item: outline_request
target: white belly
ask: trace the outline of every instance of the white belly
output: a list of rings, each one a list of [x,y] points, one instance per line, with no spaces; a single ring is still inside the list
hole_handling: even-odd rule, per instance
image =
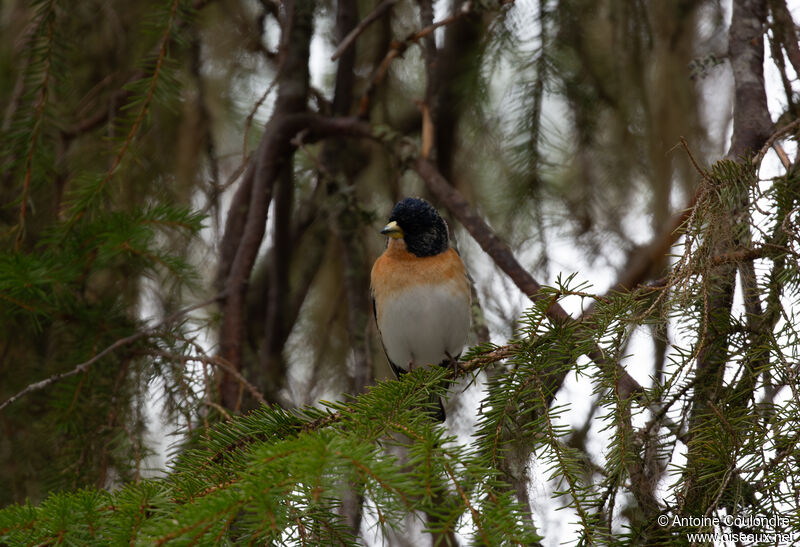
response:
[[[378,322],[386,352],[389,358],[396,366],[409,370],[416,367],[428,365],[437,365],[450,356],[454,357],[461,353],[469,330],[470,320],[470,301],[459,290],[459,286],[455,281],[449,285],[432,287],[428,286],[407,289],[383,305]]]

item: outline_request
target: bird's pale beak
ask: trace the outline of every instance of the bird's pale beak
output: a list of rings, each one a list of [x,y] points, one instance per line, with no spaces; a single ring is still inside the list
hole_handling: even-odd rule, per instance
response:
[[[391,238],[398,239],[403,237],[403,232],[399,225],[398,225],[396,221],[392,221],[383,228],[380,233],[387,236]]]

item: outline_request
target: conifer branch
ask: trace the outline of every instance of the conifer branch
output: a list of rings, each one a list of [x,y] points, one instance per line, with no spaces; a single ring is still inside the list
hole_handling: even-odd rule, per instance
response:
[[[128,148],[132,142],[146,116],[153,99],[163,64],[167,57],[170,35],[176,16],[180,0],[173,0],[170,12],[164,32],[162,36],[157,58],[149,86],[142,105],[137,116],[134,121],[124,141],[100,185],[99,191],[102,191],[103,186],[109,181],[120,164]]]
[[[453,471],[446,461],[442,463],[445,470],[452,482],[464,504],[469,510],[473,520],[483,540],[483,545],[490,545],[490,542],[481,523],[481,516],[480,514],[471,503],[467,494],[459,483]]]
[[[748,188],[757,177],[755,165],[743,161],[744,157],[762,148],[774,132],[767,105],[764,72],[764,56],[763,35],[767,17],[766,1],[760,0],[734,0],[728,41],[735,88],[733,134],[727,156],[731,163],[721,163],[717,173],[727,181],[727,200],[719,205],[723,209],[716,228],[706,235],[706,243],[712,255],[726,254],[738,246],[747,246],[751,240],[750,225],[738,212],[748,209]],[[716,402],[720,400],[724,376],[730,362],[733,325],[731,314],[735,287],[736,267],[730,263],[704,276],[702,282],[703,312],[694,371],[697,380],[692,394],[688,428],[693,439],[700,438],[718,427],[714,412]],[[720,478],[709,463],[710,452],[703,442],[689,445],[684,473],[684,487],[687,493],[680,509],[696,515],[713,504],[711,489],[719,484]]]
[[[572,498],[572,505],[575,509],[581,521],[586,538],[589,545],[594,544],[592,533],[592,528],[589,522],[589,516],[586,509],[581,502],[582,496],[578,493],[579,486],[576,481],[576,479],[570,471],[569,466],[564,453],[564,448],[558,443],[558,436],[553,425],[550,413],[548,409],[549,405],[548,397],[543,393],[540,383],[537,390],[543,410],[543,418],[547,434],[545,440],[549,443],[557,464],[557,468],[563,475],[563,479],[566,480],[570,494]]]
[[[173,0],[165,28],[161,38],[158,52],[155,64],[148,88],[138,113],[128,133],[111,164],[94,192],[100,194],[117,170],[145,119],[155,95],[156,89],[169,48],[170,38],[176,19],[180,0]],[[85,207],[76,211],[70,220],[70,226],[81,218],[85,211]]]
[[[124,86],[113,93],[109,101],[109,105],[104,108],[97,108],[95,113],[90,116],[80,118],[71,125],[60,131],[65,139],[74,139],[99,127],[106,122],[122,108],[127,100],[128,100],[135,94],[129,89],[125,88],[147,77],[146,71],[140,70],[129,78]],[[94,87],[102,86],[106,81],[102,81]],[[85,97],[82,102],[87,100]],[[77,114],[81,115],[80,110]]]
[[[46,52],[44,56],[44,66],[41,84],[35,109],[32,134],[30,140],[25,161],[25,168],[18,225],[18,230],[15,241],[15,251],[19,251],[25,234],[26,215],[31,182],[33,157],[39,139],[39,135],[42,127],[44,111],[48,97],[49,83],[51,75],[53,40],[55,21],[55,0],[50,0],[45,12],[41,16],[47,25],[46,40]]]
[[[132,74],[121,88],[113,92],[107,106],[95,108],[96,112],[92,116],[81,117],[88,108],[81,108],[78,112],[79,119],[60,131],[67,140],[78,137],[97,128],[114,117],[130,98],[136,94],[129,88],[148,77],[147,70],[139,69]],[[197,12],[215,0],[195,0],[191,7],[191,11]],[[175,17],[175,30],[182,29],[186,24],[186,20],[182,20]],[[159,55],[163,48],[163,44],[159,44],[158,48],[153,51],[153,55]],[[111,77],[109,76],[96,85],[94,89],[105,84]],[[167,49],[174,44],[174,39],[170,39]],[[81,102],[86,102],[86,97]],[[176,34],[173,29],[172,35]],[[87,95],[92,95],[92,91]]]

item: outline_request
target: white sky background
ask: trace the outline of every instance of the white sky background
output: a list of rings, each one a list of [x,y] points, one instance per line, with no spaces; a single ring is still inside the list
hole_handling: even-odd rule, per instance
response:
[[[546,547],[569,543],[577,536],[574,514],[571,510],[556,511],[557,504],[550,496],[555,486],[546,480],[546,470],[532,460],[530,494],[535,521]],[[587,262],[569,236],[553,233],[546,243],[553,273],[565,277],[576,272],[576,282],[585,281],[591,285],[590,291],[602,294],[616,280],[617,272],[612,266]],[[459,248],[479,288],[505,296],[498,301],[506,308],[503,315],[516,316],[527,304],[527,300],[495,267],[473,240],[460,227],[455,229]],[[698,82],[703,92],[705,124],[712,133],[711,139],[720,142],[720,156],[727,150],[731,127],[719,123],[729,108],[733,81],[728,64],[722,62]],[[329,39],[333,17],[324,12],[317,19],[310,60],[312,84],[330,98],[335,64],[329,60],[334,49]],[[483,397],[480,384],[460,394],[455,387],[451,392],[447,426],[464,445],[470,443],[476,417],[474,412]],[[571,410],[562,419],[575,425],[583,425],[592,401],[592,385],[588,378],[578,377],[573,373],[568,376],[558,395],[558,403],[570,402]],[[649,331],[633,333],[624,367],[644,386],[651,385],[653,351]],[[150,423],[162,425],[150,434],[150,444],[159,454],[147,463],[154,468],[164,468],[168,446],[175,441],[168,433],[176,430],[175,424],[161,422],[159,399],[155,396],[148,401]],[[778,73],[767,56],[765,66],[770,110],[774,120],[786,105]],[[530,26],[536,7],[534,0],[517,0],[511,10],[518,12],[522,37],[533,42],[538,31]],[[649,219],[643,212],[631,210],[625,220],[630,233],[641,234],[639,243],[647,243],[652,236]],[[608,433],[598,431],[605,423],[596,418],[586,444],[591,454],[603,454],[608,446]],[[253,82],[253,87],[243,94],[239,107],[246,113],[270,84],[272,75]],[[498,105],[503,103],[505,90],[513,87],[504,83],[514,75],[507,71],[496,76],[493,95]],[[557,101],[548,100],[545,104],[544,118],[548,124],[556,124],[565,117]],[[772,152],[765,161],[760,174],[764,180],[781,173],[781,166]],[[366,511],[362,530],[370,545],[380,545],[373,520]],[[492,315],[488,313],[493,342],[504,344],[509,333],[499,328],[501,319],[496,317],[492,326]],[[270,115],[275,96],[274,89],[257,114],[254,124],[264,123]],[[580,313],[580,300],[575,296],[561,301],[564,308],[575,317]],[[517,257],[523,265],[535,263],[536,249],[520,249]],[[142,300],[142,316],[157,317],[155,304]],[[435,3],[435,20],[445,17],[448,2],[440,0]],[[610,249],[609,264],[622,264],[624,254]],[[800,0],[789,0],[788,4],[796,20],[800,19]],[[206,236],[208,241],[219,241],[220,234],[209,228]],[[675,195],[672,207],[680,207],[686,196]],[[722,3],[730,21],[730,0]],[[792,143],[786,143],[787,151],[792,158],[795,150]],[[544,284],[554,284],[554,278],[537,280]],[[230,197],[229,193],[222,208],[224,216]],[[158,393],[162,386],[152,386],[151,393]],[[266,33],[277,37],[277,27]],[[641,413],[642,424],[648,416]],[[737,297],[737,305],[741,308],[741,298]],[[207,347],[212,349],[213,343],[209,339]],[[441,42],[441,28],[436,37]]]

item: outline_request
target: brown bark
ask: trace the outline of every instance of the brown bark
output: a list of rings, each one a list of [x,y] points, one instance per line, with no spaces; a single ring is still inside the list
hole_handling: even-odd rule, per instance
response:
[[[278,95],[273,116],[268,125],[261,143],[251,181],[247,176],[236,196],[229,212],[222,248],[222,268],[226,267],[228,259],[232,256],[230,271],[220,270],[220,277],[226,277],[225,285],[229,288],[229,296],[223,308],[223,317],[220,332],[220,353],[238,372],[242,367],[241,359],[243,335],[246,286],[266,228],[267,215],[275,184],[280,203],[276,203],[276,233],[272,280],[267,303],[266,341],[262,351],[261,365],[266,369],[269,380],[266,393],[273,402],[283,383],[285,372],[280,353],[273,340],[281,338],[282,323],[279,319],[288,295],[288,269],[290,261],[291,242],[285,239],[291,220],[292,182],[290,162],[291,152],[287,142],[277,143],[268,137],[272,126],[285,116],[305,110],[309,87],[308,61],[313,24],[313,3],[301,0],[287,4],[285,21],[281,41],[281,60],[278,79]],[[235,410],[239,408],[242,387],[231,374],[225,372],[220,381],[220,396],[223,407]],[[245,200],[248,182],[254,187],[249,192],[249,200]],[[243,216],[243,220],[232,219],[237,213]],[[228,237],[228,224],[232,234]]]
[[[739,0],[733,2],[733,13],[731,27],[729,33],[729,54],[735,82],[734,127],[731,145],[728,154],[729,158],[736,159],[745,154],[757,152],[770,136],[774,128],[768,112],[763,70],[764,57],[763,40],[767,14],[766,3],[762,0]]]

